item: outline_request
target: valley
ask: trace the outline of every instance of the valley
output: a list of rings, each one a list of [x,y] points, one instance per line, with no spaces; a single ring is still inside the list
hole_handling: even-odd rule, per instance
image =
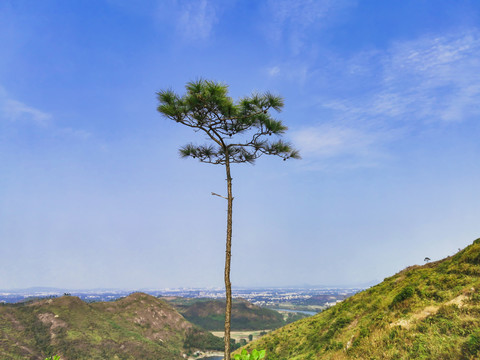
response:
[[[480,355],[480,238],[454,255],[438,261],[411,266],[367,289],[271,289],[237,290],[233,304],[232,321],[233,349],[244,346],[248,349],[266,349],[269,360],[338,359],[477,359]],[[51,354],[61,354],[62,360],[119,358],[126,359],[148,358],[177,359],[207,356],[218,357],[223,345],[224,302],[220,289],[168,289],[155,294],[135,293],[120,298],[121,292],[108,291],[84,294],[87,301],[70,294],[42,293],[48,297],[32,299],[39,296],[38,292],[15,293],[24,298],[18,303],[7,303],[4,298],[13,295],[3,293],[3,303],[0,307],[0,358],[17,359],[40,359]],[[108,301],[91,301],[93,296],[119,297]],[[314,316],[299,311],[306,311],[315,309],[324,310]],[[283,310],[277,312],[266,306],[274,306]]]

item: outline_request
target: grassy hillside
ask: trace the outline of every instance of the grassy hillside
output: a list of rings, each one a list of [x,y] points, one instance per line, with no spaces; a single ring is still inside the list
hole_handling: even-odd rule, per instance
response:
[[[268,360],[285,359],[475,359],[480,359],[480,239],[476,239],[473,244],[449,258],[422,266],[412,266],[385,280],[380,284],[347,299],[341,303],[317,315],[294,323],[277,330],[250,344],[249,348],[266,349]]]
[[[76,297],[64,296],[60,298],[46,299],[31,303],[0,306],[0,359],[42,359],[53,354],[61,355],[62,360],[77,359],[183,359],[183,353],[192,348],[197,348],[205,344],[214,348],[223,348],[223,341],[189,323],[168,303],[147,294],[137,293],[113,302],[85,303]]]
[[[187,320],[207,330],[216,331],[223,330],[225,318],[225,301],[205,299],[188,299],[178,298],[169,300]],[[283,315],[276,311],[264,308],[254,305],[243,299],[234,299],[232,310],[232,330],[236,331],[245,330],[252,330],[275,329],[285,325],[289,320],[284,320]],[[295,312],[289,316],[298,316]]]

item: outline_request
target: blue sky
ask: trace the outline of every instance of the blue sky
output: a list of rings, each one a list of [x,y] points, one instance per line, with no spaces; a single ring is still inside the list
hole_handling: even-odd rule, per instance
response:
[[[254,166],[240,164],[233,169],[235,195],[232,282],[236,286],[355,285],[379,281],[410,265],[447,257],[480,236],[480,4],[476,1],[407,0],[403,1],[216,1],[156,0],[42,1],[4,0],[0,4],[0,288],[51,286],[73,288],[115,287],[133,289],[146,288],[223,286],[226,203],[221,198],[210,196],[211,192],[225,193],[225,177],[223,168],[178,158],[178,148],[191,140],[201,144],[205,138],[159,116],[155,92],[169,87],[182,94],[186,82],[202,77],[230,84],[230,95],[236,99],[256,91],[271,91],[285,97],[285,110],[277,116],[290,128],[285,136],[300,150],[303,159],[284,162],[277,158],[260,158]]]

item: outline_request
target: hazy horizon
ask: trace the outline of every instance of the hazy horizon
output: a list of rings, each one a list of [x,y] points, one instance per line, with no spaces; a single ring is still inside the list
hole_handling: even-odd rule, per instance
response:
[[[480,236],[480,141],[480,3],[471,1],[434,1],[368,2],[348,0],[234,2],[171,0],[103,0],[91,2],[9,0],[0,2],[0,239],[0,288],[28,288],[39,284],[54,287],[87,288],[107,287],[120,288],[223,287],[226,202],[210,193],[226,194],[224,168],[179,158],[177,149],[189,142],[204,143],[204,137],[159,115],[155,92],[169,87],[182,95],[186,82],[200,78],[225,82],[235,100],[256,91],[270,91],[285,97],[285,109],[278,116],[289,128],[284,138],[300,150],[303,160],[259,159],[255,166],[241,165],[232,168],[234,202],[232,276],[233,286],[287,286],[293,284],[359,284],[379,281],[428,257],[434,261],[453,254]]]
[[[107,287],[85,288],[55,287],[43,286],[34,286],[26,288],[2,288],[0,291],[45,291],[49,290],[54,291],[63,291],[67,290],[74,291],[138,291],[160,291],[171,290],[173,291],[185,289],[190,290],[223,290],[225,286],[198,287],[177,287],[155,288],[111,288]],[[250,287],[246,286],[236,286],[232,285],[232,290],[236,291],[239,290],[273,289],[297,289],[301,290],[316,289],[337,289],[360,288],[365,288],[376,285],[379,282],[375,282],[371,282],[362,284],[340,284],[336,286],[320,285],[301,285],[279,286],[254,286]]]

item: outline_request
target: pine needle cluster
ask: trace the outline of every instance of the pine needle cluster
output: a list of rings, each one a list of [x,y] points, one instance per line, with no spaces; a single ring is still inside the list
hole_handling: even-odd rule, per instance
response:
[[[254,163],[257,158],[264,154],[279,156],[285,160],[291,158],[300,158],[298,151],[292,148],[290,144],[280,139],[272,140],[271,135],[282,135],[288,128],[270,114],[270,109],[280,113],[284,105],[282,97],[270,93],[256,94],[243,98],[236,102],[228,95],[228,85],[208,80],[201,79],[196,81],[189,82],[186,86],[186,95],[180,96],[171,90],[157,92],[159,102],[158,111],[168,118],[182,124],[192,128],[196,131],[204,131],[214,144],[198,145],[190,143],[180,148],[180,156],[185,157],[191,157],[206,163],[218,164],[233,163]]]

